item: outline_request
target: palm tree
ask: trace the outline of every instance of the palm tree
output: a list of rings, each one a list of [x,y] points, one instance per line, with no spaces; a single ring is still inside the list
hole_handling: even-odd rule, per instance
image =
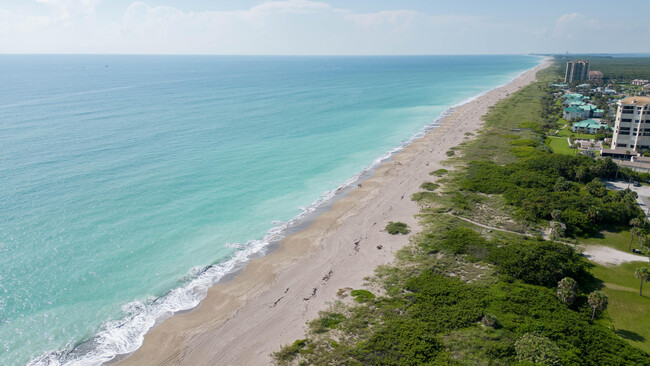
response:
[[[590,220],[595,223],[596,222],[598,221],[600,214],[600,212],[596,206],[591,206],[587,208],[587,215]]]
[[[643,247],[645,241],[648,234],[647,230],[644,228],[640,228],[640,232],[638,237],[637,246],[639,247]]]
[[[551,216],[554,221],[556,221],[560,220],[562,212],[561,210],[555,209],[551,211]]]
[[[632,244],[636,236],[640,235],[642,233],[642,229],[637,227],[635,227],[631,229],[630,232],[632,235],[628,250],[631,250]]]
[[[636,236],[641,234],[642,230],[639,228],[641,225],[641,220],[638,218],[634,218],[630,220],[629,224],[633,227],[630,231],[632,235],[628,250],[631,250],[631,247],[634,240]]]
[[[591,320],[593,321],[597,310],[603,310],[607,307],[608,301],[608,297],[604,292],[600,291],[593,291],[588,297],[588,302],[590,306],[593,310]]]
[[[640,291],[639,293],[641,297],[642,295],[642,290],[643,282],[646,281],[650,280],[650,269],[646,267],[640,267],[635,270],[635,277],[641,280],[640,285]]]
[[[569,277],[566,277],[558,282],[557,296],[559,300],[568,305],[574,302],[575,296],[575,290],[577,283],[575,280]]]

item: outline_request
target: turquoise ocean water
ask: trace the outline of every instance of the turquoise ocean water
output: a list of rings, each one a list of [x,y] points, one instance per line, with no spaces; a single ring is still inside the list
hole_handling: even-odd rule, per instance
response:
[[[4,56],[0,56],[0,364],[97,364],[136,349],[156,319],[196,306],[208,287],[253,253],[262,251],[269,240],[280,238],[285,227],[330,197],[333,192],[431,124],[450,107],[507,82],[540,62],[540,58],[519,56],[322,57],[101,56]]]

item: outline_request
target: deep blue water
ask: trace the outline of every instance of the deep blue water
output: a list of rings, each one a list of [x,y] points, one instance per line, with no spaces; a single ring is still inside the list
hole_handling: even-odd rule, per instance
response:
[[[0,347],[0,364],[65,362],[97,363],[136,348],[157,317],[195,306],[208,286],[251,253],[258,251],[288,222],[374,162],[379,157],[404,143],[449,107],[502,84],[539,63],[540,58],[521,56],[326,57],[98,56],[0,56]]]

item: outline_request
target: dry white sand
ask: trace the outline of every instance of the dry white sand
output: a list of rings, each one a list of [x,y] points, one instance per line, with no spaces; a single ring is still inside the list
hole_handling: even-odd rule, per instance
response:
[[[535,72],[551,64],[547,62],[523,74],[514,81],[456,109],[453,113],[441,121],[441,126],[411,144],[375,170],[374,174],[320,216],[307,228],[284,239],[279,249],[262,258],[252,260],[242,273],[229,282],[218,284],[210,289],[207,296],[195,310],[169,318],[148,333],[141,348],[119,363],[127,365],[265,365],[270,363],[270,353],[304,336],[306,322],[314,318],[334,300],[339,288],[363,288],[364,277],[370,276],[378,265],[392,262],[396,251],[408,244],[409,236],[391,236],[383,230],[389,221],[406,222],[415,233],[421,229],[415,216],[419,211],[418,205],[409,199],[422,183],[435,179],[427,173],[442,167],[447,151],[465,140],[467,132],[476,132],[482,124],[481,118],[493,104],[535,80]]]
[[[607,266],[615,266],[629,262],[648,262],[650,258],[622,251],[609,247],[597,245],[582,245],[578,247],[582,250],[582,254],[589,260],[596,263]]]

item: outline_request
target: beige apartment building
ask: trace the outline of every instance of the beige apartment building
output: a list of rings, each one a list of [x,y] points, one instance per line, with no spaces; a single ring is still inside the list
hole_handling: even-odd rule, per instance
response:
[[[589,71],[589,62],[581,60],[575,60],[573,61],[567,62],[565,74],[565,83],[570,83],[578,81],[583,81],[588,79]]]
[[[612,142],[611,149],[622,150],[638,151],[650,149],[650,97],[645,97],[637,96],[635,97],[629,97],[619,101],[616,117]]]

